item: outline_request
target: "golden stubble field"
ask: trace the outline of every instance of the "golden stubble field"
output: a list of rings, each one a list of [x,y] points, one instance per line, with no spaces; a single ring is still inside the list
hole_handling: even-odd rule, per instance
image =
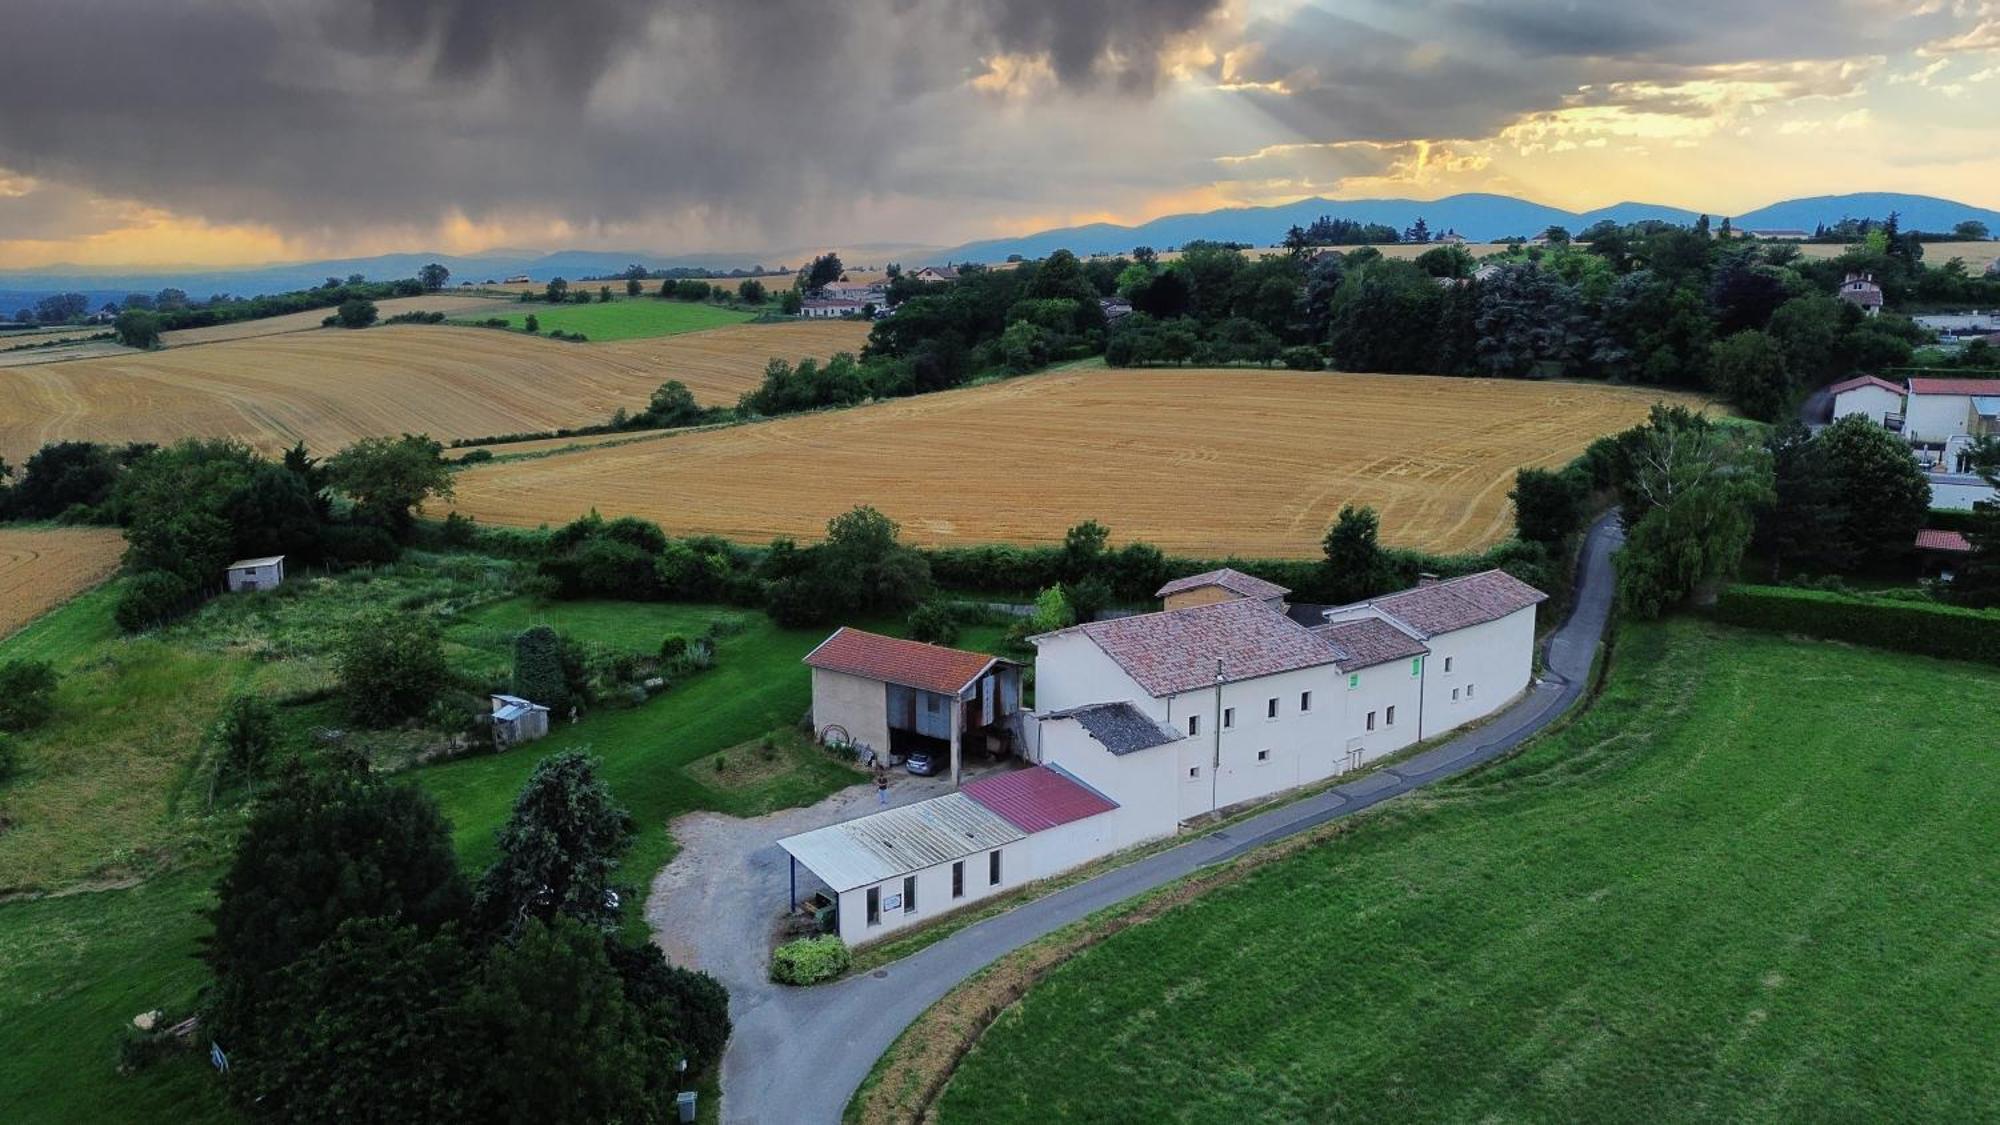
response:
[[[106,528],[0,529],[0,639],[10,635],[35,618],[111,576],[117,570],[125,546],[121,531]]]
[[[269,452],[301,440],[322,455],[368,435],[425,432],[442,440],[600,423],[619,407],[640,410],[659,383],[679,378],[705,403],[730,403],[760,381],[768,358],[825,358],[839,351],[859,351],[869,326],[840,320],[740,326],[654,339],[579,345],[495,330],[441,326],[390,326],[357,331],[326,329],[19,368],[0,378],[0,455],[17,465],[45,442],[64,439],[169,442],[185,436],[237,437]]]
[[[1210,556],[1310,557],[1343,503],[1378,509],[1386,543],[1444,551],[1481,547],[1505,537],[1513,519],[1507,496],[1516,468],[1565,464],[1596,437],[1638,423],[1665,392],[1605,385],[1355,374],[1317,374],[1234,369],[1060,372],[869,406],[469,469],[457,481],[457,510],[489,523],[523,526],[566,521],[588,511],[645,517],[675,534],[710,533],[755,543],[781,535],[817,539],[828,518],[858,504],[872,504],[902,523],[906,537],[921,544],[1050,543],[1086,517],[1108,524],[1116,540],[1143,539],[1173,552]]]

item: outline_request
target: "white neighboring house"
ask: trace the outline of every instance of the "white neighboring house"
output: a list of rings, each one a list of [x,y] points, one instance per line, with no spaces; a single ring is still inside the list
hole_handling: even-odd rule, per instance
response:
[[[1848,274],[1836,292],[1837,298],[1860,307],[1866,315],[1873,317],[1879,314],[1885,302],[1883,289],[1870,274]]]
[[[1905,388],[1901,385],[1873,376],[1862,376],[1827,387],[1832,397],[1832,419],[1837,420],[1850,415],[1859,414],[1892,430],[1900,431],[1904,426]]]
[[[1953,438],[1971,438],[2000,433],[2000,380],[1914,377],[1909,379],[1906,432],[1912,442],[1947,443]]]
[[[229,564],[226,570],[227,589],[231,592],[250,592],[273,589],[282,584],[285,573],[284,566],[286,555],[273,556],[238,560]]]
[[[799,316],[807,319],[824,318],[836,318],[862,315],[866,303],[858,300],[835,298],[811,298],[802,301]]]
[[[960,272],[953,266],[945,265],[943,266],[925,266],[914,271],[911,275],[915,280],[925,282],[942,282],[957,281]]]

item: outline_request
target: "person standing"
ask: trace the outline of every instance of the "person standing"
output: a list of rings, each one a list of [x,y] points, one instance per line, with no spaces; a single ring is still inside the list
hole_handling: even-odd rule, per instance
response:
[[[889,780],[887,771],[878,764],[874,772],[876,789],[878,797],[878,806],[886,806]]]

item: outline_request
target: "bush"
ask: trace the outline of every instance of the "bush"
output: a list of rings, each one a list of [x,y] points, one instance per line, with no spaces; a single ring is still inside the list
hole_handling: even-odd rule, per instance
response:
[[[780,946],[773,953],[770,977],[774,982],[798,986],[812,985],[836,978],[847,970],[851,962],[851,953],[839,937],[831,934],[819,937],[798,939]]]
[[[933,600],[924,603],[911,612],[906,622],[909,638],[931,644],[950,645],[957,641],[961,626],[959,608],[953,603],[941,600]]]
[[[126,632],[139,632],[170,620],[187,610],[196,595],[196,590],[187,580],[173,573],[164,571],[146,571],[132,578],[127,584],[114,610],[114,618],[119,627]]]
[[[37,660],[15,660],[0,664],[0,731],[23,732],[41,725],[53,714],[57,675],[48,663]]]
[[[1319,371],[1325,368],[1324,360],[1317,349],[1309,346],[1295,346],[1284,350],[1281,354],[1281,360],[1288,369],[1304,371]]]
[[[19,768],[19,755],[18,748],[10,738],[0,734],[0,785],[4,785],[14,777]]]
[[[1715,611],[1717,619],[1733,625],[1851,642],[1889,650],[2000,665],[2000,613],[1918,602],[1891,601],[1827,591],[1761,586],[1731,586],[1720,595]]]
[[[443,651],[441,632],[436,622],[428,616],[390,610],[358,618],[350,625],[337,654],[338,671],[353,719],[367,725],[389,725],[403,719],[424,714],[432,698],[451,681],[451,672]]]

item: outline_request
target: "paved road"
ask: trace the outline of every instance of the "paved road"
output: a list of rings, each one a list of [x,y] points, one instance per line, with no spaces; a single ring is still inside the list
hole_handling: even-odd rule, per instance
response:
[[[1592,660],[1609,618],[1613,588],[1610,558],[1622,535],[1609,515],[1591,528],[1582,554],[1576,600],[1570,617],[1547,642],[1545,677],[1528,694],[1487,724],[1407,761],[1116,869],[973,925],[871,975],[814,988],[786,989],[756,981],[731,980],[734,1036],[723,1061],[724,1120],[779,1125],[837,1122],[854,1091],[878,1059],[908,1024],[970,974],[1026,943],[1106,907],[1200,869],[1485,763],[1515,748],[1577,702],[1586,689]]]

